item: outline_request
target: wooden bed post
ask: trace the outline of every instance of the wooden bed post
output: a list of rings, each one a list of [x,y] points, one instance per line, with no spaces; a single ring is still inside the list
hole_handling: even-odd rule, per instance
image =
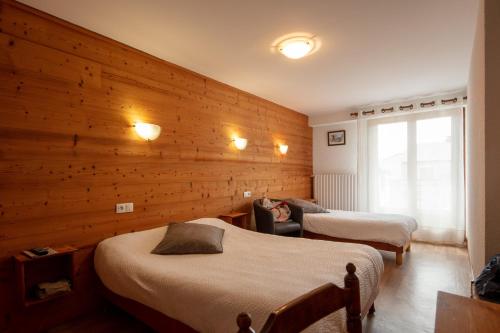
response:
[[[240,313],[237,318],[237,324],[239,328],[238,333],[255,333],[251,326],[252,321],[251,318],[250,314],[246,313]]]
[[[346,305],[347,319],[347,329],[349,333],[361,333],[362,331],[361,313],[359,280],[355,274],[356,268],[354,264],[349,263],[345,266],[348,273],[344,278],[344,282],[345,286],[348,290],[348,300]]]
[[[406,252],[410,252],[411,248],[411,238],[406,244],[401,247],[396,249],[396,265],[402,265],[403,263],[403,254]]]
[[[400,266],[401,265],[403,264],[403,252],[396,252],[396,265]]]

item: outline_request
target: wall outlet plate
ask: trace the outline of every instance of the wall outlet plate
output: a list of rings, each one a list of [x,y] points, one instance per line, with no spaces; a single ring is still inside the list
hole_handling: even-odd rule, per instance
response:
[[[116,205],[116,213],[128,213],[133,212],[134,207],[133,203],[119,203],[117,204]]]
[[[243,193],[243,197],[246,198],[250,198],[252,194],[251,191],[246,191],[244,192]]]

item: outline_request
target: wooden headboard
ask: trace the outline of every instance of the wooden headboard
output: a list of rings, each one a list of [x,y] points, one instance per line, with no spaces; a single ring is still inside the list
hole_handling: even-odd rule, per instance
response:
[[[34,246],[55,245],[89,246],[116,234],[149,228],[173,221],[181,221],[204,216],[214,216],[234,210],[249,210],[252,199],[263,195],[309,197],[311,192],[310,177],[312,170],[312,132],[306,116],[162,60],[13,1],[0,1],[0,8],[0,106],[0,294],[4,295],[12,289],[10,255]],[[136,135],[132,126],[137,120],[161,125],[163,131],[157,140],[148,143]],[[0,301],[0,331],[9,320],[11,300],[3,297]],[[243,151],[236,150],[231,141],[233,134],[248,138],[248,148]],[[115,214],[115,203],[134,202],[134,213]],[[289,145],[288,154],[283,158],[276,147],[279,142]],[[243,199],[243,191],[252,191],[253,198]]]

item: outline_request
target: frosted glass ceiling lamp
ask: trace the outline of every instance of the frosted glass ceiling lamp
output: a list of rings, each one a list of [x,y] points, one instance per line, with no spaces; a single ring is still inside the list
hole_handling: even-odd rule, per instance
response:
[[[134,127],[136,132],[139,136],[145,140],[150,141],[152,141],[158,138],[161,132],[161,127],[157,125],[148,123],[135,123]]]
[[[282,144],[279,145],[279,150],[282,155],[286,155],[288,150],[288,145]]]
[[[300,36],[301,37],[293,37],[282,40],[277,46],[280,53],[287,57],[291,59],[299,59],[304,57],[311,53],[315,48],[315,41],[313,38]]]
[[[233,140],[235,147],[239,150],[244,150],[246,148],[248,140],[245,138],[243,138],[235,137]]]

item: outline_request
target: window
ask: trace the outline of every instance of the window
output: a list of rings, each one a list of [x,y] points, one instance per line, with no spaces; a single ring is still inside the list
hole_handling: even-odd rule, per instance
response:
[[[420,229],[413,235],[419,240],[449,243],[463,243],[464,238],[463,181],[463,153],[462,114],[461,110],[447,110],[371,120],[367,122],[368,206],[369,211],[384,213],[401,213],[416,217]]]

